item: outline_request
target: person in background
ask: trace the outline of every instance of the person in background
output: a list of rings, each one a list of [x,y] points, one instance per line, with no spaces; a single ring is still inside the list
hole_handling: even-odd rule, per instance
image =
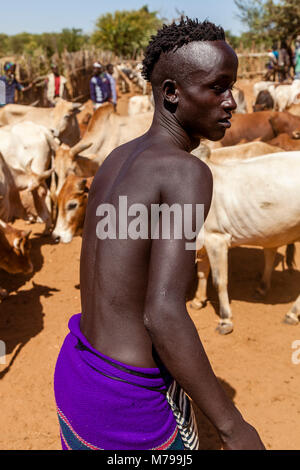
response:
[[[46,96],[48,103],[51,107],[55,106],[57,98],[67,99],[67,93],[66,84],[67,80],[64,76],[60,75],[58,67],[55,63],[51,63],[51,72],[48,76],[45,83]]]
[[[93,66],[93,75],[90,81],[90,96],[93,103],[94,110],[98,109],[101,106],[112,98],[112,92],[109,78],[107,73],[104,72],[102,65],[97,61]]]
[[[20,91],[25,92],[32,88],[33,84],[31,83],[26,87],[22,86],[15,77],[16,64],[12,62],[6,62],[4,65],[4,71],[5,75],[0,76],[0,108],[8,104],[15,104],[15,93],[16,89]]]
[[[278,56],[277,45],[273,44],[272,48],[273,49],[268,52],[269,61],[267,64],[267,72],[265,76],[265,80],[270,80],[275,81],[278,61]]]
[[[298,36],[296,40],[295,47],[295,55],[294,60],[295,74],[294,79],[300,79],[300,36]]]
[[[107,75],[109,79],[110,83],[112,96],[111,100],[113,104],[114,108],[115,113],[116,112],[117,104],[117,91],[115,78],[113,77],[114,69],[112,64],[108,64],[106,68],[107,71]]]
[[[284,82],[287,78],[291,78],[289,72],[291,64],[290,59],[290,57],[288,51],[288,47],[285,41],[281,41],[280,48],[278,54],[278,78],[279,82]]]

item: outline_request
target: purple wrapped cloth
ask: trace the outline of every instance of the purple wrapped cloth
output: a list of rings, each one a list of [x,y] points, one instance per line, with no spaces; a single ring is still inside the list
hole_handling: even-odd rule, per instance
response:
[[[69,322],[70,333],[66,337],[57,360],[54,379],[54,387],[63,449],[125,450],[184,449],[180,422],[178,427],[175,417],[167,398],[168,389],[174,382],[172,378],[166,371],[159,368],[139,368],[123,364],[102,354],[91,346],[80,330],[80,314],[72,316]]]

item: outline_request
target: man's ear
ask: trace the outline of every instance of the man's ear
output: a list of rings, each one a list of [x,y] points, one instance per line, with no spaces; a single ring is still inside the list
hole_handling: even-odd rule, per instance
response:
[[[173,113],[176,111],[178,103],[178,90],[177,86],[176,81],[170,79],[166,79],[163,83],[162,87],[164,100],[164,105],[166,109]]]

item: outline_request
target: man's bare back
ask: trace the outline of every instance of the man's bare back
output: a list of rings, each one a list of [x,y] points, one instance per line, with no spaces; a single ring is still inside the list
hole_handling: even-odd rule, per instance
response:
[[[209,170],[203,163],[188,153],[165,143],[150,133],[118,148],[107,158],[96,176],[90,191],[81,256],[81,285],[82,307],[81,329],[92,345],[104,354],[127,364],[140,367],[157,367],[153,359],[152,342],[145,328],[143,316],[147,291],[150,257],[152,243],[150,229],[151,222],[149,217],[148,238],[139,240],[124,240],[116,239],[98,240],[95,227],[100,219],[96,216],[97,207],[101,204],[110,203],[119,211],[119,196],[127,196],[128,208],[134,204],[143,204],[151,215],[151,205],[167,203],[169,192],[173,192],[178,184],[178,175],[180,175],[181,190],[186,191],[186,186],[191,187],[191,176],[187,170],[187,163],[196,168],[199,174],[203,173],[204,184],[202,186],[203,198],[200,202],[204,203],[211,191],[205,183]],[[198,195],[202,180],[194,178],[195,186],[192,190]],[[128,217],[129,223],[134,217]],[[177,204],[182,202],[177,198]],[[178,259],[179,265],[183,261]],[[193,274],[196,278],[196,269]]]

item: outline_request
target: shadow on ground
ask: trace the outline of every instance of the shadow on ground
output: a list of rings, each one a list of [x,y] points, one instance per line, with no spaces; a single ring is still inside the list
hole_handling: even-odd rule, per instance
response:
[[[9,372],[21,350],[31,339],[42,331],[44,326],[43,321],[44,314],[41,301],[41,297],[50,297],[58,289],[33,283],[33,287],[28,290],[23,290],[11,295],[0,304],[0,340],[4,341],[6,349],[6,356],[14,352],[8,364],[4,369],[0,371],[0,380]]]

